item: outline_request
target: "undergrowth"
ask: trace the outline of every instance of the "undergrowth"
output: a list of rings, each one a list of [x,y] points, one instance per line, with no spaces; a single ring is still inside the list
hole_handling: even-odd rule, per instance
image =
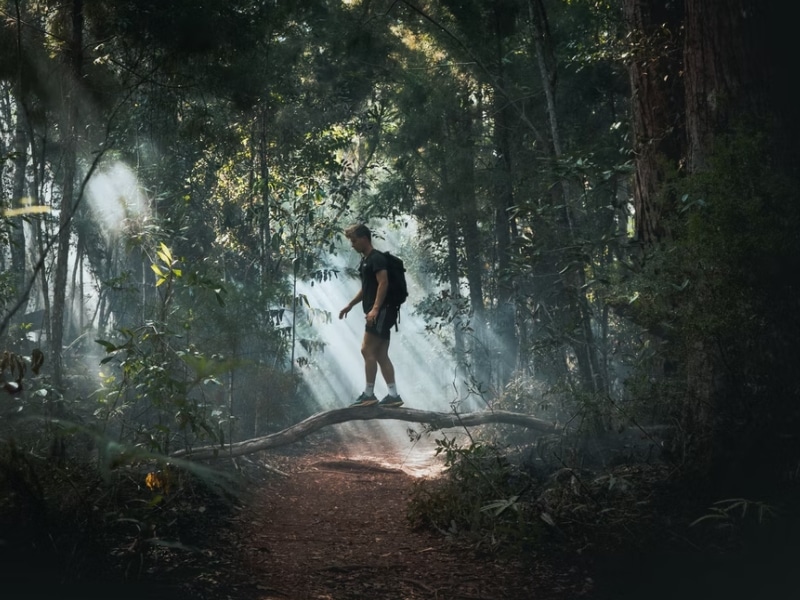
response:
[[[532,544],[539,538],[542,527],[531,499],[534,481],[529,474],[515,466],[493,445],[486,443],[459,444],[456,440],[444,436],[436,441],[436,454],[444,456],[444,476],[434,480],[424,480],[417,482],[412,490],[408,516],[413,526],[433,529],[455,540],[466,541],[478,549],[493,552]]]
[[[662,461],[617,463],[581,469],[556,460],[547,470],[523,460],[511,460],[508,450],[473,439],[462,445],[446,437],[436,440],[438,453],[444,456],[445,470],[440,478],[419,480],[413,488],[409,505],[409,519],[416,527],[429,529],[474,549],[531,561],[537,554],[560,555],[599,572],[614,573],[619,569],[630,577],[636,577],[631,561],[649,565],[678,564],[683,571],[675,575],[680,580],[706,561],[731,570],[734,578],[742,560],[753,573],[764,564],[766,556],[783,557],[793,538],[788,532],[798,532],[798,515],[785,498],[720,498],[712,487],[703,487],[685,478],[673,465]]]
[[[187,470],[170,461],[110,443],[102,450],[91,444],[87,447],[80,436],[62,436],[40,425],[28,423],[21,436],[0,438],[0,576],[6,584],[14,583],[29,589],[44,585],[54,586],[80,583],[118,585],[124,583],[147,582],[188,563],[187,556],[202,559],[202,549],[221,525],[235,498],[230,480],[222,480],[210,471],[199,468]]]

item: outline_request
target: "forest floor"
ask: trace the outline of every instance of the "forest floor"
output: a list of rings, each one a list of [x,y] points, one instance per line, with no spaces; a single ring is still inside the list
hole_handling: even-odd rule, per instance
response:
[[[647,597],[653,600],[773,597],[793,597],[797,588],[792,567],[798,543],[792,542],[788,553],[772,544],[724,554],[675,537],[675,532],[688,531],[679,525],[681,498],[670,495],[657,506],[644,496],[638,498],[658,515],[646,528],[646,536],[630,549],[604,553],[596,542],[584,555],[575,551],[576,543],[544,543],[539,547],[505,557],[468,546],[443,533],[413,528],[407,514],[413,489],[426,477],[434,477],[442,469],[431,449],[428,461],[412,461],[385,446],[378,438],[361,444],[358,452],[330,436],[313,436],[291,446],[265,453],[249,465],[250,492],[240,500],[216,548],[216,569],[207,569],[187,587],[192,600],[353,600],[367,598],[379,600],[449,599],[480,600],[629,600]],[[620,528],[637,527],[623,522]]]
[[[391,600],[435,599],[506,600],[555,600],[583,598],[591,591],[592,583],[575,565],[555,564],[546,555],[526,557],[526,562],[504,559],[460,545],[443,534],[413,528],[407,516],[409,496],[426,465],[405,465],[403,457],[390,453],[377,442],[357,459],[351,458],[345,447],[330,440],[305,442],[271,452],[259,458],[285,476],[251,466],[249,478],[261,477],[237,509],[225,534],[214,573],[207,572],[191,584],[191,597],[239,600],[349,600],[368,598]],[[437,470],[432,456],[430,468]]]
[[[227,566],[226,582],[213,596],[235,600],[344,600],[369,598],[384,599],[528,599],[557,600],[583,597],[590,585],[574,568],[563,572],[543,558],[524,563],[503,560],[462,547],[441,534],[412,528],[407,515],[407,502],[418,475],[404,468],[401,457],[389,454],[376,442],[370,457],[354,460],[336,444],[327,441],[319,444],[307,443],[264,457],[270,466],[286,474],[285,478],[269,472],[232,519],[233,526],[226,534],[232,547],[238,550],[228,555],[235,561]]]
[[[742,515],[719,513],[705,496],[699,505],[687,488],[665,485],[666,465],[621,465],[606,475],[587,473],[577,489],[574,478],[563,487],[560,526],[521,550],[501,554],[442,532],[414,527],[409,515],[416,489],[441,474],[443,465],[432,441],[414,443],[415,455],[371,432],[378,423],[368,423],[365,435],[336,437],[332,429],[318,432],[290,445],[216,464],[220,471],[235,465],[236,476],[225,484],[188,485],[151,507],[161,518],[148,530],[142,520],[136,522],[141,535],[111,539],[112,531],[99,530],[101,544],[78,561],[79,532],[59,536],[51,514],[45,536],[23,538],[18,547],[35,547],[24,540],[46,539],[43,548],[66,548],[72,569],[50,568],[32,554],[21,554],[4,542],[0,526],[0,580],[7,600],[87,600],[95,597],[159,600],[439,600],[638,600],[780,598],[796,597],[795,564],[800,548],[795,505],[783,508],[790,520],[762,520],[756,509]],[[690,525],[711,506],[712,510],[702,529]],[[19,520],[35,507],[21,502]],[[117,519],[129,534],[132,518]]]

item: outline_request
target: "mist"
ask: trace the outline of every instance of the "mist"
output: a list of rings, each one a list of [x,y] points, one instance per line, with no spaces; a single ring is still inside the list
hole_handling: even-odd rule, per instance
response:
[[[338,271],[339,276],[323,282],[303,282],[298,284],[298,295],[306,296],[312,308],[328,314],[331,320],[317,319],[301,328],[303,333],[324,344],[324,351],[303,354],[309,363],[300,370],[304,381],[313,394],[313,403],[326,410],[343,407],[352,403],[365,386],[364,364],[360,351],[364,330],[364,314],[360,305],[355,306],[346,318],[338,319],[339,311],[353,298],[360,288],[360,280],[347,274],[357,268],[361,257],[345,242],[337,244],[336,253],[329,257],[330,267]],[[404,401],[404,407],[429,411],[450,412],[464,400],[458,390],[463,387],[458,379],[456,365],[442,338],[426,329],[425,321],[415,312],[414,303],[422,298],[425,292],[425,284],[418,273],[408,267],[412,257],[403,255],[401,248],[411,248],[410,241],[415,238],[416,228],[388,229],[384,226],[375,227],[373,242],[377,249],[393,251],[406,261],[409,298],[401,309],[398,327],[392,330],[389,355],[394,365],[399,393]],[[418,439],[411,439],[408,423],[397,421],[347,422],[336,427],[344,443],[344,453],[350,459],[366,459],[392,465],[414,473],[426,472],[437,464],[433,455],[435,449],[434,436],[424,435]],[[379,370],[374,393],[380,398],[389,392]]]

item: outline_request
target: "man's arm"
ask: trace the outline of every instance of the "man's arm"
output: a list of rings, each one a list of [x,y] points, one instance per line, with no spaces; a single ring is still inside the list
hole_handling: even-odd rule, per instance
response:
[[[367,313],[366,318],[368,324],[376,320],[387,294],[389,285],[388,282],[388,272],[385,268],[375,273],[378,284],[375,301],[369,312]]]
[[[363,290],[359,288],[359,291],[346,307],[341,310],[339,314],[339,319],[346,317],[346,316],[354,306],[361,302],[363,295]]]

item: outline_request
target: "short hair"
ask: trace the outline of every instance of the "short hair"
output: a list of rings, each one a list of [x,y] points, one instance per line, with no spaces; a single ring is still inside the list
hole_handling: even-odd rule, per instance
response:
[[[371,241],[371,232],[369,228],[364,224],[353,224],[345,229],[344,233],[348,239],[359,238],[366,238]]]

